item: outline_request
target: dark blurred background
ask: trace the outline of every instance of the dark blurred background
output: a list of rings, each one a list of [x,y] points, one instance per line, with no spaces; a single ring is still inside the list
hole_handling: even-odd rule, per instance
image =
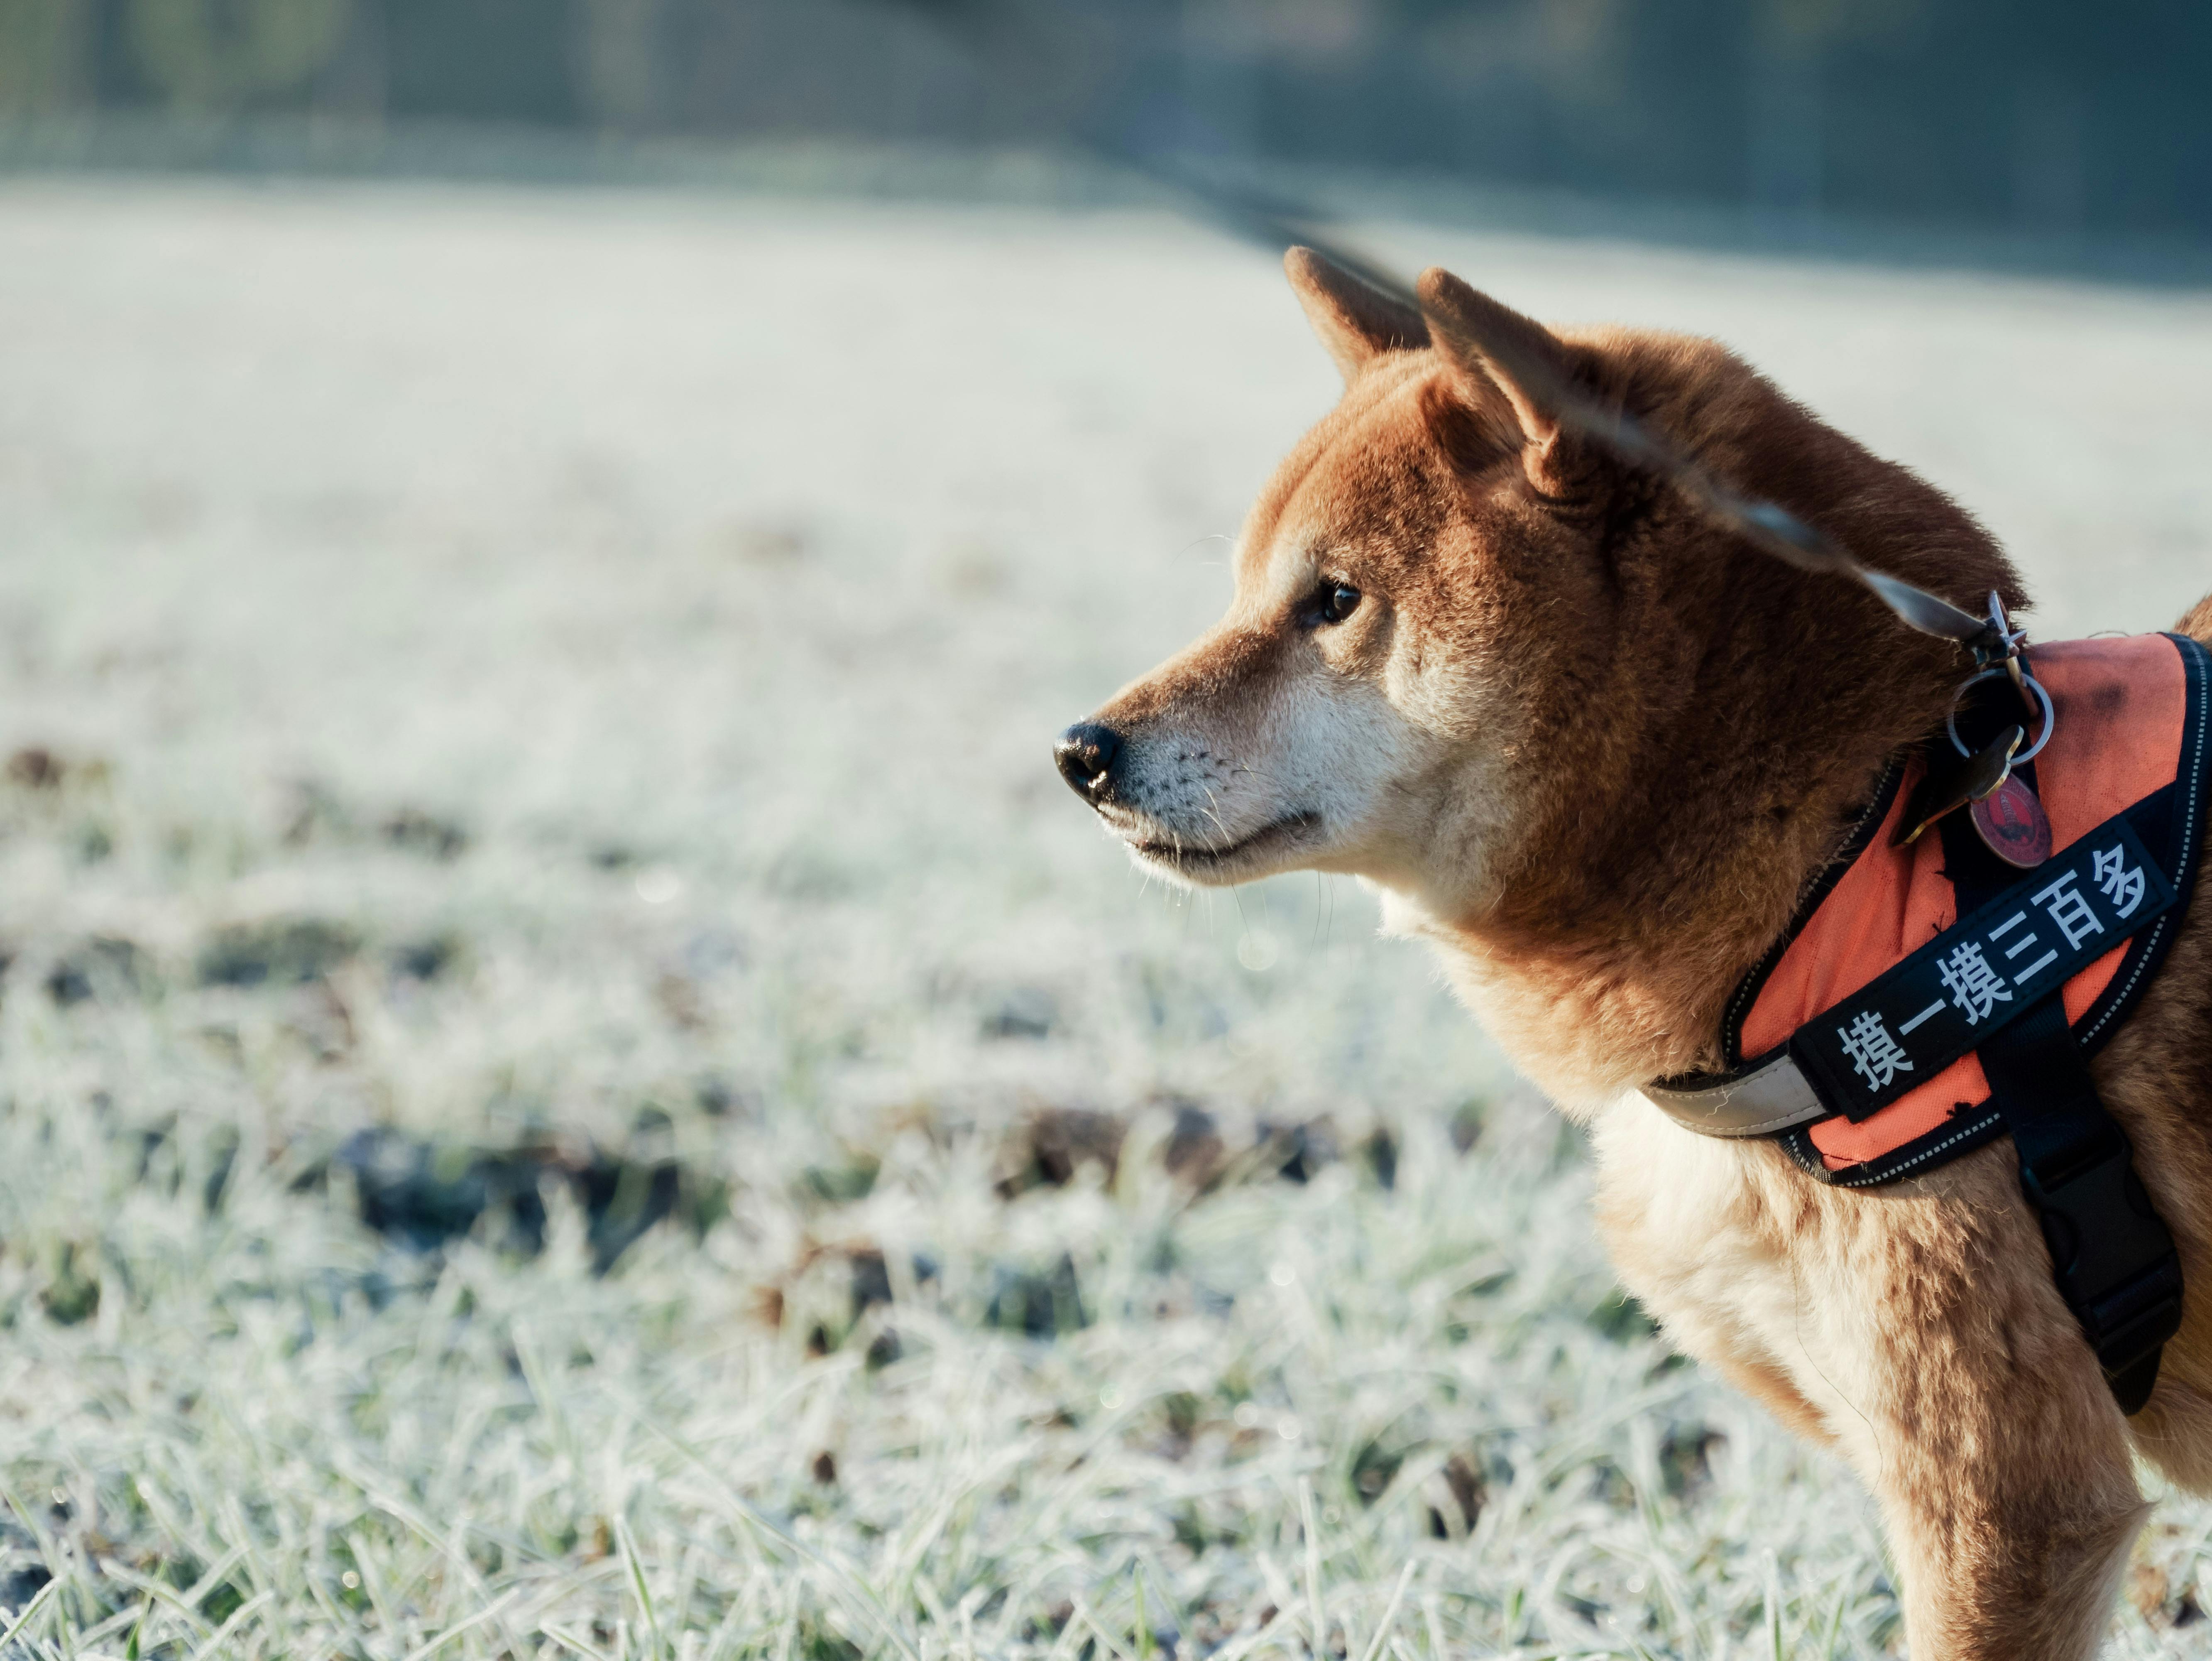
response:
[[[1249,161],[1414,171],[1479,184],[1708,206],[1781,228],[1841,218],[2065,240],[2202,241],[2212,234],[2211,8],[2154,0],[2094,6],[2035,0],[1097,0],[1079,6],[1037,0],[0,0],[0,124],[12,154],[98,147],[88,131],[144,133],[156,117],[197,134],[183,151],[217,156],[226,137],[319,124],[325,140],[456,122],[627,140],[825,139],[951,150],[1063,149],[1072,137],[1121,149],[1206,151]]]

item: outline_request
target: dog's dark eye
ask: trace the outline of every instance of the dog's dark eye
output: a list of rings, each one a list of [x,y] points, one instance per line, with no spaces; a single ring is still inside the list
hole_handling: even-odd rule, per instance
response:
[[[1323,587],[1319,598],[1316,612],[1322,623],[1334,624],[1342,622],[1356,610],[1361,599],[1360,591],[1348,584],[1334,583]]]

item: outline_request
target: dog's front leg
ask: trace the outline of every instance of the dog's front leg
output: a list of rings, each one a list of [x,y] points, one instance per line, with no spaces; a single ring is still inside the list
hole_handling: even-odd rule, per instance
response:
[[[1626,1110],[1601,1123],[1599,1217],[1624,1276],[1682,1348],[1762,1401],[1786,1423],[1844,1455],[1873,1490],[1884,1512],[1913,1661],[2078,1661],[2093,1655],[2112,1607],[2113,1584],[2143,1513],[2120,1415],[2090,1351],[2056,1290],[2039,1227],[2021,1196],[2009,1142],[1967,1156],[1934,1177],[1869,1192],[1826,1188],[1798,1171],[1778,1148],[1693,1138],[1650,1116]]]
[[[1916,1661],[2085,1661],[2094,1655],[2112,1609],[2116,1580],[2145,1512],[2117,1433],[2098,1435],[2025,1379],[2004,1425],[1942,1426],[1953,1406],[1942,1399],[1922,1402],[1929,1423],[1887,1425],[1886,1457],[1875,1479],[1904,1603],[1908,1654]]]
[[[1939,1176],[1870,1193],[1804,1187],[1777,1173],[1763,1183],[1777,1220],[1789,1220],[1802,1283],[1821,1308],[1804,1311],[1797,1327],[1843,1398],[1828,1422],[1879,1498],[1905,1602],[1909,1653],[1917,1661],[2078,1661],[2094,1656],[2111,1610],[2116,1580],[2146,1511],[2135,1480],[2124,1419],[2075,1322],[2057,1293],[2039,1223],[2021,1195],[2008,1141],[1962,1159]]]
[[[1802,1311],[1796,1324],[1808,1371],[1836,1387],[1827,1425],[1874,1489],[1882,1509],[1905,1609],[1908,1650],[1914,1661],[2081,1661],[2094,1655],[2112,1607],[2116,1580],[2147,1509],[2136,1485],[2123,1418],[2074,1319],[2057,1293],[2039,1227],[2019,1191],[2008,1143],[1966,1158],[1941,1177],[1875,1194],[1802,1189],[1773,1214],[1792,1217],[1800,1282],[1821,1307]]]

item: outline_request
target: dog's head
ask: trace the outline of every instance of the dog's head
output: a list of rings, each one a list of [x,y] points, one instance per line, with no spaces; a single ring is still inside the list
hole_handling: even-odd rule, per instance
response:
[[[1594,649],[1618,599],[1601,557],[1620,481],[1543,406],[1540,377],[1516,377],[1504,364],[1537,362],[1551,375],[1594,386],[1607,375],[1602,349],[1559,338],[1437,271],[1423,277],[1421,297],[1438,326],[1301,249],[1285,260],[1294,289],[1346,379],[1342,401],[1288,457],[1250,512],[1235,551],[1235,601],[1218,627],[1060,737],[1055,754],[1065,778],[1149,867],[1191,883],[1231,884],[1299,867],[1363,874],[1452,911],[1477,897],[1492,852],[1523,812],[1524,762],[1548,730],[1572,657]]]

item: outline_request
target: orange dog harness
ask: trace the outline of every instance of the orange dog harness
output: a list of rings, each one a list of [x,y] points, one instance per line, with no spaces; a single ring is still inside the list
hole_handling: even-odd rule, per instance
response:
[[[2160,1344],[2178,1319],[2179,1281],[2170,1240],[2133,1177],[2124,1137],[2096,1101],[2084,1063],[2133,1010],[2169,949],[2191,893],[2212,787],[2207,743],[2212,659],[2192,640],[2156,634],[2035,647],[2032,667],[2057,710],[2048,744],[2027,774],[2050,820],[2051,855],[2031,870],[2013,869],[1980,845],[1961,812],[1910,842],[1899,835],[1923,761],[1893,765],[1847,847],[1815,885],[1790,929],[1739,986],[1723,1018],[1726,1074],[1660,1081],[1644,1093],[1677,1122],[1708,1135],[1777,1137],[1810,1173],[1833,1185],[1866,1187],[1919,1172],[2008,1133],[2020,1147],[2024,1185],[2043,1216],[2057,1276],[2129,1412],[2147,1398]]]

